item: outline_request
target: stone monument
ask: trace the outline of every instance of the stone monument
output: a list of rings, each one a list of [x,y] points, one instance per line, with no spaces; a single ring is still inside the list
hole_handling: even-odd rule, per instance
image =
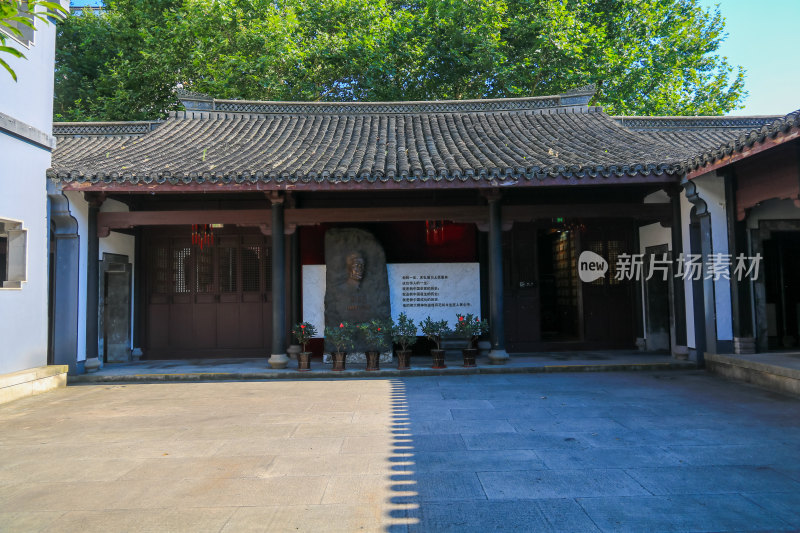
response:
[[[325,238],[326,286],[325,299],[325,325],[333,327],[343,322],[362,323],[377,319],[389,322],[391,315],[391,311],[385,253],[382,246],[372,234],[364,230],[353,228],[336,228],[326,231]],[[370,348],[359,335],[353,349],[348,352],[347,362],[362,362],[366,360],[365,351]],[[388,334],[385,345],[381,347],[381,362],[390,362],[392,357],[391,344]],[[327,340],[325,346],[325,362],[333,348]]]

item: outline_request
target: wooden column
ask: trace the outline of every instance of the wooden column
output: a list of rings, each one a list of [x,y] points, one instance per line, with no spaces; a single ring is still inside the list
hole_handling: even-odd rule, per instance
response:
[[[284,196],[276,192],[272,192],[269,197],[271,204],[271,210],[272,264],[272,299],[273,303],[272,316],[272,336],[271,353],[268,363],[273,368],[286,368],[288,361],[286,353],[287,342],[286,335],[286,268],[285,261],[286,257],[284,227]]]
[[[724,176],[725,186],[726,221],[727,222],[729,251],[732,260],[730,271],[731,301],[732,322],[734,339],[750,338],[754,337],[752,323],[753,323],[749,280],[737,280],[734,271],[737,255],[741,253],[748,257],[746,233],[746,220],[737,221],[738,208],[736,198],[736,176],[731,168]]]
[[[87,192],[86,199],[88,203],[87,230],[87,267],[86,288],[85,361],[85,372],[96,372],[101,366],[99,359],[98,348],[99,338],[98,334],[99,284],[99,238],[97,228],[97,216],[104,199],[103,195],[90,195]]]
[[[489,205],[488,270],[489,287],[490,331],[491,349],[489,353],[489,359],[492,364],[504,364],[508,361],[509,356],[505,349],[504,320],[502,249],[502,232],[501,193],[496,190],[486,195]]]

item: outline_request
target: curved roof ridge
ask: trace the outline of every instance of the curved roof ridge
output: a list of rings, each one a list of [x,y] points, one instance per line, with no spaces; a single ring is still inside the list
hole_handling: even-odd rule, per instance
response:
[[[680,165],[682,172],[689,173],[698,171],[727,157],[731,157],[750,149],[757,145],[782,136],[792,135],[796,138],[800,138],[800,108],[786,115],[761,126],[741,133],[734,138],[715,147],[704,151],[684,161]]]
[[[179,91],[178,96],[187,111],[214,111],[265,114],[404,114],[484,112],[507,111],[530,111],[559,108],[585,108],[595,93],[593,85],[575,89],[560,94],[529,97],[474,99],[464,100],[393,101],[383,102],[365,102],[361,101],[345,102],[271,101],[227,99],[218,99],[197,93]]]
[[[758,128],[764,125],[770,124],[777,119],[783,118],[784,115],[725,116],[612,116],[613,119],[629,129],[637,131],[664,131],[714,129],[740,129]]]

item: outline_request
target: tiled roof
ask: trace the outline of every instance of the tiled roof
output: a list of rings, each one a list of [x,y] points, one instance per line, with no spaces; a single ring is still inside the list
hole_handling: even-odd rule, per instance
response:
[[[58,142],[49,176],[63,182],[148,184],[237,183],[308,186],[324,184],[346,187],[346,183],[414,182],[457,183],[539,181],[557,183],[560,178],[581,179],[589,182],[633,176],[673,175],[681,171],[678,164],[704,148],[717,145],[737,131],[696,129],[681,132],[657,130],[654,126],[630,129],[627,117],[611,118],[599,109],[585,106],[592,92],[580,90],[551,97],[439,102],[344,103],[253,102],[197,98],[186,106],[209,111],[179,111],[162,123],[54,124]]]
[[[800,109],[781,117],[777,117],[755,129],[741,132],[737,135],[729,136],[725,141],[696,152],[681,163],[681,171],[686,173],[699,170],[724,158],[744,151],[770,139],[775,139],[781,136],[792,135],[796,138],[800,137]]]

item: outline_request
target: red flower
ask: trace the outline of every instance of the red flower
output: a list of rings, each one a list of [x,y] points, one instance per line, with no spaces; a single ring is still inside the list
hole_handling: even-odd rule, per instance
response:
[[[300,326],[302,328],[300,329],[304,329],[306,326],[304,324]]]
[[[381,329],[379,326],[377,330],[380,331],[381,331]]]
[[[458,318],[460,322],[464,320],[464,317],[463,316],[459,316]]]
[[[343,328],[344,327],[342,322],[341,324],[340,322],[340,326],[338,327]]]

